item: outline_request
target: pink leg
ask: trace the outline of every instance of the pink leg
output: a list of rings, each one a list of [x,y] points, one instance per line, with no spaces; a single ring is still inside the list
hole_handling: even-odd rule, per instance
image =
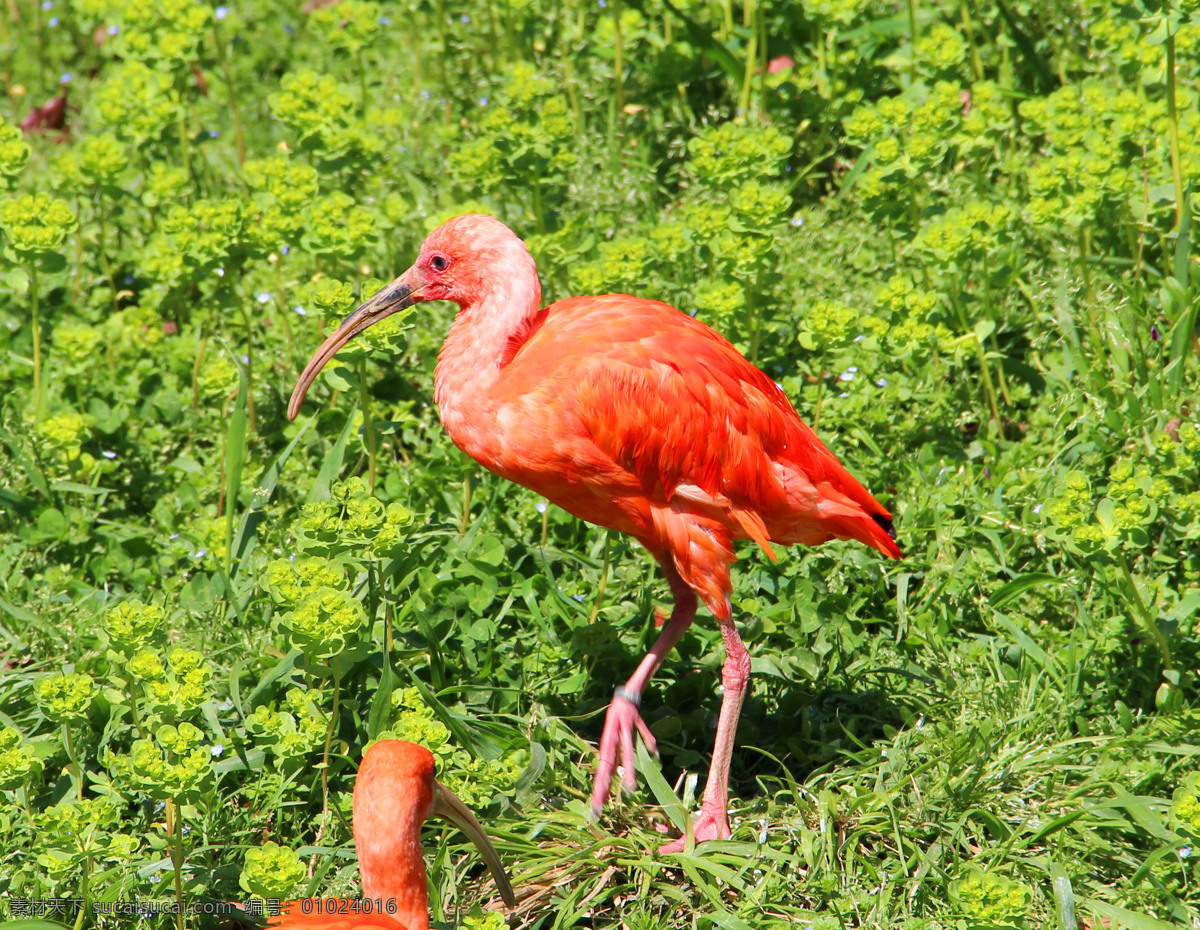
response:
[[[701,810],[692,823],[692,832],[697,843],[707,840],[728,838],[731,834],[727,814],[729,769],[737,726],[750,675],[750,658],[730,618],[717,617],[726,647],[726,658],[721,672],[724,691],[717,729],[711,766],[702,801]],[[660,846],[661,853],[678,852],[684,849],[686,836]]]
[[[669,558],[659,559],[675,599],[671,617],[659,637],[625,685],[618,689],[608,710],[599,748],[599,759],[591,801],[593,815],[598,816],[610,792],[612,777],[616,770],[619,756],[622,773],[622,785],[632,792],[636,787],[633,735],[635,728],[649,751],[657,754],[656,741],[639,713],[640,698],[642,691],[664,659],[693,621],[698,602],[695,594],[684,582]]]

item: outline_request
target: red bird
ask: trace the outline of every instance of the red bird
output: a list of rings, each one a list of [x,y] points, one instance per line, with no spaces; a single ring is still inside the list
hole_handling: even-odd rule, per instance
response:
[[[429,930],[429,917],[426,876],[420,840],[421,827],[429,816],[441,816],[458,826],[477,846],[495,878],[502,897],[509,907],[516,906],[514,892],[497,854],[477,820],[459,798],[434,778],[434,756],[422,746],[391,738],[374,743],[365,753],[357,775],[353,800],[353,830],[362,879],[363,897],[359,899],[314,898],[286,903],[284,912],[269,919],[267,926],[299,930]]]
[[[464,214],[429,234],[414,265],[346,318],[310,359],[292,394],[287,415],[293,419],[318,371],[348,340],[385,316],[424,300],[451,300],[460,307],[435,366],[435,397],[443,424],[456,445],[492,472],[529,488],[587,522],[623,531],[638,540],[659,562],[676,601],[668,623],[633,675],[614,695],[603,730],[592,800],[593,812],[604,806],[619,757],[625,786],[635,788],[633,737],[635,728],[652,752],[656,742],[638,712],[642,689],[693,619],[700,598],[718,621],[726,647],[722,701],[710,773],[693,831],[696,841],[728,837],[728,773],[733,741],[750,671],[750,659],[731,619],[729,572],[735,539],[753,539],[774,559],[770,543],[816,545],[835,538],[859,540],[892,558],[900,558],[889,513],[840,463],[798,415],[781,389],[711,328],[664,303],[622,294],[569,298],[543,308],[537,269],[522,240],[497,219]],[[683,849],[681,837],[663,847],[663,852]]]

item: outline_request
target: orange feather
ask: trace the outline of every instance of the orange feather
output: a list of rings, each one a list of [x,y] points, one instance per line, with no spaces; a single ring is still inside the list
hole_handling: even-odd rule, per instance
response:
[[[495,876],[502,895],[511,907],[516,901],[497,856],[478,823],[457,798],[434,778],[434,756],[422,746],[392,739],[377,742],[365,751],[355,784],[353,803],[353,828],[363,887],[363,899],[326,898],[308,899],[287,902],[280,913],[269,918],[268,926],[287,930],[428,930],[429,920],[426,871],[420,841],[421,827],[430,815],[445,816],[457,825],[476,843]]]
[[[434,394],[444,426],[455,444],[490,471],[532,489],[569,512],[589,522],[631,534],[659,560],[676,600],[670,624],[609,708],[593,799],[594,809],[606,798],[619,747],[631,787],[633,729],[652,747],[654,738],[636,711],[640,690],[692,620],[698,595],[720,623],[728,654],[721,678],[726,686],[713,761],[696,837],[729,836],[725,802],[729,753],[749,674],[750,660],[729,618],[734,540],[751,539],[774,559],[771,543],[817,545],[836,538],[858,540],[892,558],[900,558],[890,514],[843,466],[799,416],[782,390],[713,329],[666,304],[625,294],[568,298],[542,309],[537,268],[520,238],[492,217],[470,215],[454,218],[429,235],[414,266],[352,313],[312,356],[293,392],[287,414],[293,418],[318,371],[349,338],[391,313],[423,300],[452,300],[460,307],[438,359]]]

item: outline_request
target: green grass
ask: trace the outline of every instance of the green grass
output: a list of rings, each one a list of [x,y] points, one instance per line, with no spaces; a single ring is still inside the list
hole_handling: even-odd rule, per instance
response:
[[[1145,928],[1198,926],[1200,512],[1195,185],[1200,169],[1200,35],[1194,3],[785,1],[776,3],[340,3],[309,13],[292,4],[13,2],[0,16],[0,249],[0,918],[28,899],[195,901],[356,893],[358,879],[348,824],[354,770],[366,742],[387,732],[430,745],[443,778],[489,825],[522,897],[510,927]],[[658,829],[684,826],[707,772],[723,652],[716,626],[701,616],[644,696],[663,759],[640,758],[640,788],[590,823],[585,808],[605,704],[653,641],[667,588],[644,552],[483,471],[448,442],[432,405],[432,369],[453,309],[430,303],[348,345],[291,425],[283,409],[300,366],[335,321],[410,264],[424,235],[446,217],[484,209],[527,239],[549,298],[617,290],[668,300],[724,332],[778,382],[838,455],[894,512],[906,558],[893,564],[845,542],[765,559],[747,546],[734,572],[734,606],[755,670],[733,762],[733,838],[660,857]],[[434,825],[425,832],[436,921],[483,927],[499,901],[463,837]],[[53,97],[70,74],[65,126],[24,136],[14,126]],[[214,920],[154,917],[149,926],[208,926]],[[128,919],[85,917],[77,926],[125,927]]]

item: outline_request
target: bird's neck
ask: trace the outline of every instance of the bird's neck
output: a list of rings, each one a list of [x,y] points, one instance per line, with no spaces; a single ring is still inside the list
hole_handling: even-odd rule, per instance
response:
[[[358,856],[362,875],[363,898],[382,902],[383,913],[392,917],[408,930],[429,930],[429,915],[426,872],[420,840],[420,823],[411,828],[406,824],[387,824],[375,835],[357,837]],[[395,911],[390,910],[394,901]]]
[[[532,259],[525,253],[528,267],[497,281],[478,299],[461,307],[442,347],[435,373],[435,399],[445,428],[457,445],[479,460],[481,456],[471,447],[470,422],[478,423],[495,405],[494,389],[501,372],[524,342],[540,311],[541,288]]]

